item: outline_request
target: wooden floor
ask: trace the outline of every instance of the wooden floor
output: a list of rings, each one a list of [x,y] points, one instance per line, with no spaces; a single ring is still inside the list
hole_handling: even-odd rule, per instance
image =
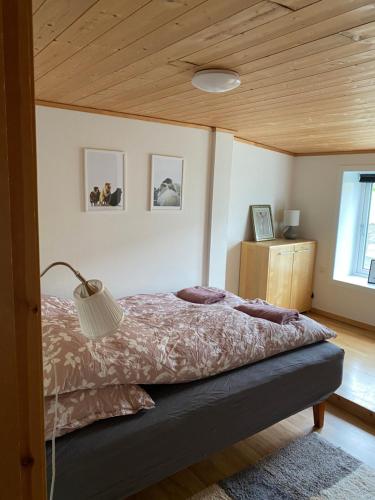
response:
[[[313,420],[312,409],[307,409],[255,435],[211,456],[206,460],[192,466],[131,497],[132,500],[181,500],[186,499],[210,485],[252,465],[263,457],[272,453],[277,449],[286,445],[293,440],[312,431]],[[374,467],[375,461],[375,429],[340,409],[329,404],[327,409],[325,426],[319,432],[323,437],[369,465]]]
[[[375,333],[368,331],[334,320],[310,313],[309,316],[333,329],[337,334],[337,338],[332,341],[341,347],[345,350],[344,372],[343,383],[336,393],[347,400],[351,401],[375,414]]]

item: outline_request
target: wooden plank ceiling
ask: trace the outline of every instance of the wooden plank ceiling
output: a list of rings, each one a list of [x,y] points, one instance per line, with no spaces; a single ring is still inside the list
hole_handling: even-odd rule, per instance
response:
[[[375,149],[375,2],[365,0],[83,0],[34,0],[34,42],[36,98],[40,100],[224,128],[234,130],[236,136],[294,153],[326,152]],[[219,67],[237,70],[243,82],[239,88],[224,94],[207,94],[192,87],[191,78],[198,69]]]

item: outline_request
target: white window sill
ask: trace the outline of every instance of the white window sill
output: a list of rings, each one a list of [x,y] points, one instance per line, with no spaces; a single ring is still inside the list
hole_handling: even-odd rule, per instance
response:
[[[369,284],[366,277],[364,277],[353,275],[344,275],[342,276],[335,276],[334,279],[336,281],[347,283],[354,285],[363,287],[375,290],[375,284]]]

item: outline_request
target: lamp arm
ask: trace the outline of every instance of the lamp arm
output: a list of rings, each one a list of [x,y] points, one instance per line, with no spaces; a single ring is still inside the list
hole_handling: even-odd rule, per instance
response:
[[[89,284],[87,280],[75,269],[68,263],[63,261],[56,261],[51,264],[45,268],[43,272],[41,273],[40,277],[43,277],[51,268],[55,266],[62,265],[67,267],[74,273],[78,280],[82,281],[81,282],[85,287],[89,296],[91,296],[95,294],[97,290],[96,289],[96,288]]]

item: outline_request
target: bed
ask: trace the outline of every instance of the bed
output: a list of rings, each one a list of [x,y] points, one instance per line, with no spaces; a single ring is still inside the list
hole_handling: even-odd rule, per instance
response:
[[[341,384],[344,352],[329,342],[323,341],[276,355],[267,359],[208,378],[182,384],[150,385],[144,386],[156,404],[155,409],[132,416],[120,417],[100,421],[60,438],[56,442],[56,467],[55,500],[80,500],[91,499],[112,500],[124,498],[220,450],[308,407],[315,406],[316,423],[321,424],[318,420],[320,406]],[[47,442],[48,483],[51,477],[51,444]]]

